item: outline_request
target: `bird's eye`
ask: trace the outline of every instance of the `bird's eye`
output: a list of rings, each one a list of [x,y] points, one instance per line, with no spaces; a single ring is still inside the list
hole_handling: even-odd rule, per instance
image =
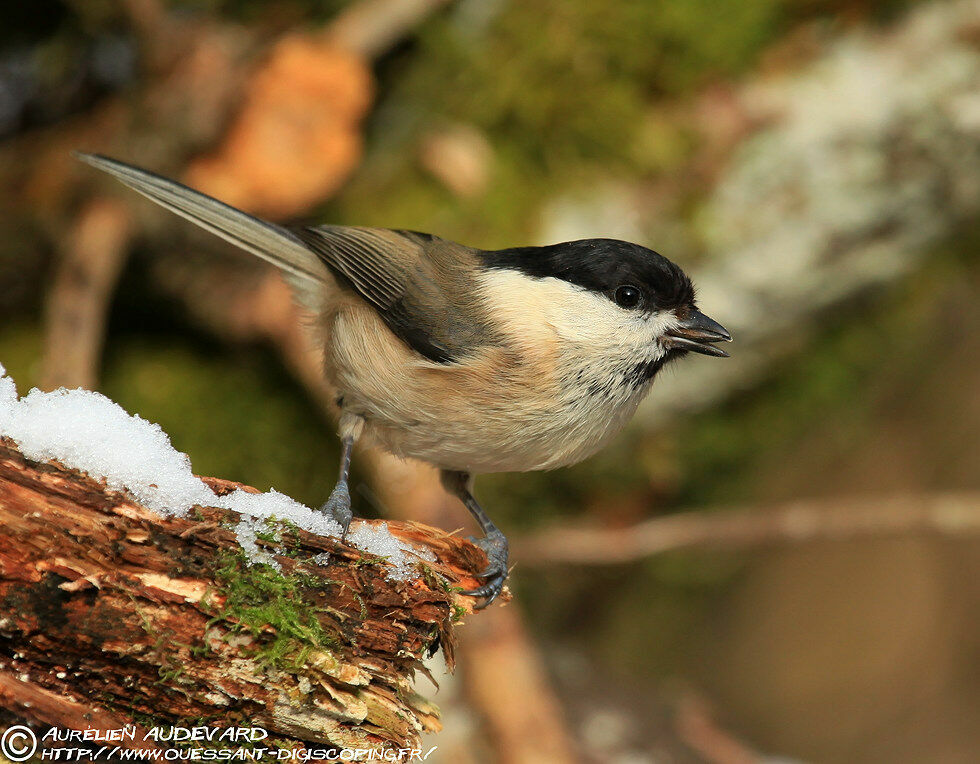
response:
[[[625,285],[617,288],[615,295],[615,301],[621,308],[630,309],[637,307],[641,300],[642,295],[640,289],[631,285]]]

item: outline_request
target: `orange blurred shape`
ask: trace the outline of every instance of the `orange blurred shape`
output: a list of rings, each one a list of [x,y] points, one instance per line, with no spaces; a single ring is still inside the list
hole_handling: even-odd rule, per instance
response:
[[[373,83],[369,68],[361,58],[306,35],[292,34],[279,39],[267,58],[251,76],[239,111],[217,151],[193,161],[186,175],[187,183],[228,203],[262,215],[277,218],[299,215],[337,190],[359,162],[362,152],[360,124],[372,101]]]

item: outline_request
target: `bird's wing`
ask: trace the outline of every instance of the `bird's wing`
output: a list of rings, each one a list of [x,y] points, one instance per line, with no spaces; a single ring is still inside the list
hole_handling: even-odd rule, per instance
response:
[[[155,202],[282,269],[302,302],[316,309],[323,282],[331,274],[372,306],[396,335],[424,357],[439,363],[449,363],[487,343],[488,333],[475,303],[471,273],[466,267],[476,263],[471,249],[426,234],[381,229],[328,226],[309,228],[288,228],[263,221],[170,179],[112,159],[96,155],[77,154],[81,160],[112,175]]]
[[[474,259],[468,248],[426,234],[386,229],[334,226],[291,228],[297,238],[318,255],[338,281],[353,290],[375,309],[394,334],[423,356],[438,363],[450,363],[492,340],[472,298],[473,289],[466,276],[467,259]]]

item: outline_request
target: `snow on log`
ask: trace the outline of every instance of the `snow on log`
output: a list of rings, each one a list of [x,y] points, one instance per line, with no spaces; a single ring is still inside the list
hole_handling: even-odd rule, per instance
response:
[[[280,748],[312,745],[361,748],[418,747],[421,733],[439,729],[438,709],[413,691],[413,677],[425,658],[441,648],[450,668],[454,663],[454,626],[477,602],[458,592],[480,585],[475,575],[487,565],[485,553],[464,539],[417,524],[356,520],[347,544],[341,542],[313,511],[285,497],[214,478],[194,478],[188,461],[156,426],[127,414],[106,398],[82,391],[34,392],[18,400],[10,379],[0,376],[0,667],[0,721],[85,729],[197,724],[263,727]],[[159,485],[137,466],[151,463],[161,474]],[[116,448],[128,445],[129,462]],[[90,443],[78,431],[91,427]],[[145,747],[138,734],[130,745]],[[172,506],[182,497],[192,506]],[[77,467],[88,458],[86,473]]]

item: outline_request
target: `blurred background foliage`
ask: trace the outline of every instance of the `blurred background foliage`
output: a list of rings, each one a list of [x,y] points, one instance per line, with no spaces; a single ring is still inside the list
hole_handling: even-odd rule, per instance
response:
[[[758,82],[818,65],[840,39],[881,39],[921,8],[957,4],[858,0],[769,0],[594,3],[590,0],[464,0],[441,5],[370,62],[376,93],[362,125],[357,167],[336,188],[291,217],[429,231],[484,248],[543,242],[573,224],[616,235],[635,217],[634,237],[695,269],[720,256],[703,245],[702,203],[722,184],[742,142],[780,117],[755,120],[727,106]],[[650,739],[643,730],[691,691],[709,699],[726,726],[761,750],[817,761],[969,761],[980,745],[980,696],[975,677],[980,636],[979,546],[973,541],[908,540],[836,543],[748,552],[678,551],[623,565],[518,568],[512,584],[557,687],[583,758],[592,761],[724,761],[701,750]],[[580,466],[553,473],[483,477],[478,488],[499,524],[513,534],[580,519],[617,527],[683,509],[878,492],[980,490],[980,353],[976,209],[923,244],[915,266],[833,305],[791,332],[759,373],[710,404],[662,424],[633,426],[606,451]],[[177,220],[153,219],[136,239],[111,302],[99,388],[130,411],[160,423],[198,471],[288,493],[309,505],[322,503],[333,481],[337,448],[332,425],[268,336],[237,337],[202,320],[166,281],[181,276],[172,256],[192,248],[229,272],[258,273],[257,266],[190,232]],[[7,7],[0,31],[0,166],[10,179],[0,229],[0,358],[23,392],[43,378],[45,302],[63,249],[63,218],[36,207],[42,184],[23,181],[54,150],[92,137],[75,127],[110,101],[134,105],[153,79],[135,2],[43,0]],[[257,51],[291,30],[317,30],[356,3],[306,0],[179,0],[158,9],[183,24],[246,30]],[[138,164],[153,164],[159,142],[131,140],[104,147]],[[63,192],[59,204],[73,210],[95,186]],[[163,172],[209,146],[195,136]],[[144,134],[164,136],[182,126],[155,122],[151,109]],[[975,47],[980,14],[958,37]],[[385,512],[379,501],[360,500],[362,514]],[[692,358],[668,372],[682,383]]]

